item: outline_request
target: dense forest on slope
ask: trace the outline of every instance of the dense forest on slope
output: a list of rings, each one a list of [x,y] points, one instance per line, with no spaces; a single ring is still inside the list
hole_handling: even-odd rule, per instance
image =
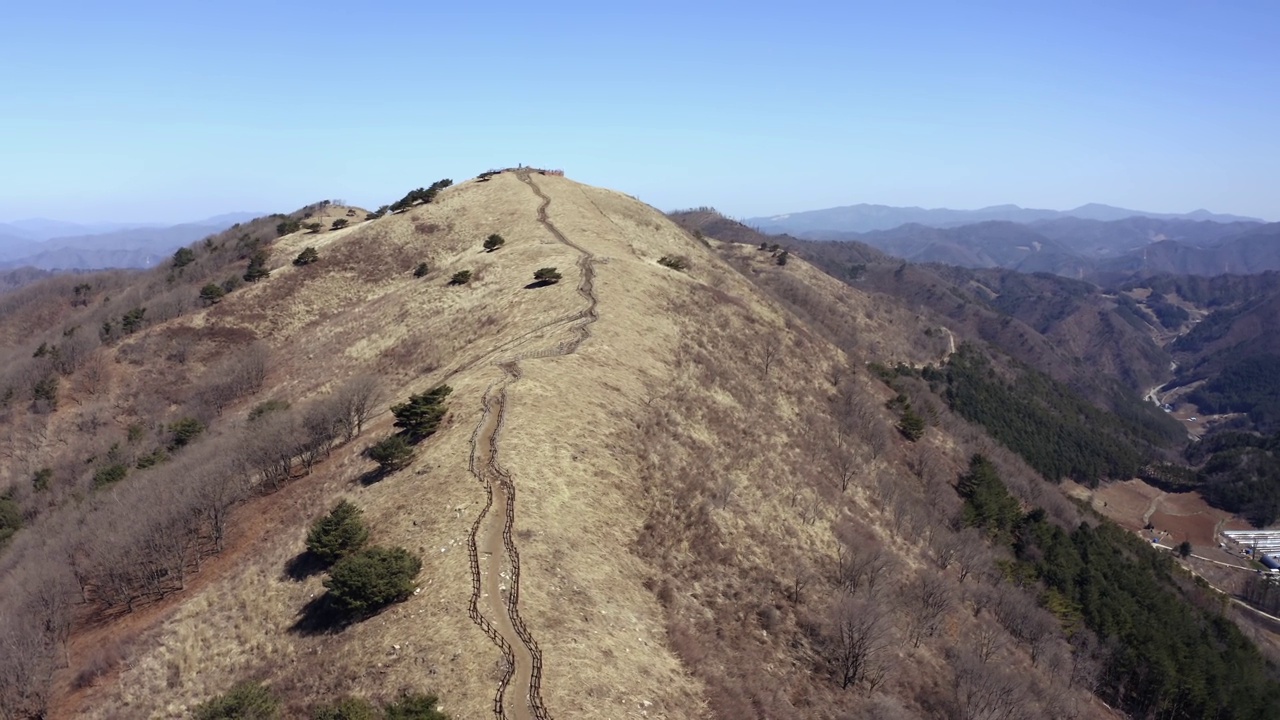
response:
[[[1006,381],[977,346],[962,344],[940,372],[932,372],[929,379],[943,383],[943,395],[953,410],[986,428],[991,435],[1022,456],[1033,467],[1048,479],[1070,478],[1092,486],[1104,478],[1129,478],[1145,464],[1150,456],[1180,440],[1179,427],[1170,428],[1158,411],[1137,405],[1126,417],[1099,410],[1063,384],[1029,368],[1016,368],[1014,377]]]
[[[1091,657],[1101,666],[1096,693],[1133,717],[1182,719],[1275,717],[1280,711],[1280,688],[1276,670],[1228,619],[1215,611],[1209,590],[1180,572],[1170,554],[1157,552],[1128,532],[1106,521],[1094,526],[1085,521],[1069,532],[1037,509],[1019,516],[1016,503],[988,459],[976,455],[956,489],[965,498],[964,522],[982,529],[999,544],[1009,543],[1010,533],[1018,562],[1005,568],[1012,582],[1039,584],[1042,601],[1067,631],[1077,649],[1075,664]]]
[[[1280,355],[1267,354],[1247,358],[1225,368],[1217,375],[1187,395],[1187,400],[1194,403],[1204,414],[1247,413],[1254,426],[1263,431],[1273,430],[1280,426]]]
[[[1095,528],[1083,523],[1070,534],[1031,513],[1025,520],[1016,545],[1020,560],[1033,569],[1057,607],[1060,619],[1085,625],[1113,649],[1105,662],[1099,694],[1134,717],[1195,718],[1275,718],[1280,711],[1280,688],[1275,669],[1226,617],[1212,610],[1205,591],[1179,572],[1171,555],[1155,551],[1132,534],[1106,521]]]
[[[1187,461],[1198,467],[1194,477],[1196,487],[1210,504],[1242,516],[1258,527],[1268,526],[1280,517],[1280,434],[1268,436],[1245,432],[1229,431],[1214,434],[1189,447],[1186,454]]]

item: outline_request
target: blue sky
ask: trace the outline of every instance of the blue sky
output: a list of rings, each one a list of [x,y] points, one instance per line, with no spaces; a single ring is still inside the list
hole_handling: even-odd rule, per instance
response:
[[[75,2],[16,0],[6,8],[0,43],[0,221],[40,215],[75,221],[181,221],[237,210],[283,211],[326,197],[374,207],[444,176],[460,180],[492,167],[521,163],[564,168],[573,179],[622,190],[662,209],[706,204],[738,218],[862,202],[968,208],[1004,203],[1060,209],[1097,201],[1154,211],[1214,210],[1280,219],[1280,8],[1273,1],[818,3],[526,2]]]

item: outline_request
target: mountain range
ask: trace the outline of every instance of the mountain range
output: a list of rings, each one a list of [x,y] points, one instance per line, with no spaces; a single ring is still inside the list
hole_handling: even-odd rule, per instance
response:
[[[1201,209],[1185,214],[1154,213],[1092,203],[1066,211],[1026,208],[1010,204],[991,206],[974,210],[958,210],[942,208],[900,207],[864,203],[860,204],[747,219],[744,223],[767,233],[864,232],[890,229],[911,223],[934,227],[945,227],[995,221],[1023,223],[1068,218],[1102,221],[1113,221],[1136,217],[1169,220],[1209,221],[1222,223],[1237,222],[1263,222],[1258,218],[1214,213]]]
[[[1137,216],[1116,220],[1101,220],[1067,217],[1021,222],[992,220],[947,227],[910,223],[885,230],[857,231],[799,231],[798,238],[821,241],[856,241],[914,263],[939,263],[971,268],[1004,268],[1027,272],[1048,272],[1074,278],[1106,280],[1137,275],[1174,274],[1194,275],[1243,274],[1280,270],[1280,224],[1240,220],[1218,221]]]
[[[0,268],[32,267],[47,270],[150,267],[177,248],[257,217],[264,213],[236,212],[176,225],[152,223],[95,223],[81,224],[41,218],[23,220],[0,224]]]

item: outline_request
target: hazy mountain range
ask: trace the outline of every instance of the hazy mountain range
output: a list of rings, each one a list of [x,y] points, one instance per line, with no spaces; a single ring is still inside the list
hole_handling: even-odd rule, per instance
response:
[[[48,270],[68,270],[72,269],[150,267],[177,248],[264,214],[241,212],[225,214],[192,222],[174,225],[147,223],[95,223],[81,224],[40,218],[0,223],[0,267],[33,267]]]
[[[866,204],[861,204],[763,217],[749,218],[744,223],[765,232],[801,235],[814,232],[865,232],[890,229],[911,223],[934,227],[946,227],[992,221],[1024,223],[1064,218],[1104,221],[1114,221],[1135,217],[1221,222],[1263,222],[1257,218],[1213,213],[1202,209],[1183,214],[1168,214],[1147,212],[1091,203],[1066,211],[1025,208],[1011,204],[992,206],[975,210],[933,209]]]
[[[807,240],[859,241],[901,259],[919,263],[939,263],[972,268],[1000,267],[1027,272],[1048,272],[1075,278],[1113,277],[1167,273],[1196,275],[1245,274],[1280,269],[1280,223],[1264,223],[1258,220],[1198,211],[1181,216],[1161,215],[1091,204],[1071,211],[1026,210],[1009,205],[974,211],[930,210],[864,205],[748,220],[769,231],[783,231]],[[914,216],[928,222],[914,221],[884,229],[862,230],[848,229]],[[812,229],[830,223],[845,223],[841,229]],[[968,222],[949,223],[956,218],[967,218]],[[1127,212],[1132,216],[1112,218]]]

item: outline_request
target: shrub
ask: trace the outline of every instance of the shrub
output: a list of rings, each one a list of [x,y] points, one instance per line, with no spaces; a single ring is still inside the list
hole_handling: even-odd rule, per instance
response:
[[[505,244],[505,240],[500,234],[492,234],[483,242],[483,247],[487,252],[492,252],[503,246]]]
[[[33,403],[38,409],[51,411],[57,409],[58,393],[58,377],[51,372],[35,383],[32,389]]]
[[[464,285],[470,283],[472,272],[468,270],[463,270],[457,272],[452,276],[449,285]]]
[[[282,236],[298,232],[302,227],[301,221],[296,219],[286,219],[278,224],[276,227],[277,236]]]
[[[275,720],[280,717],[280,703],[268,688],[259,683],[244,682],[236,685],[226,693],[202,704],[195,709],[194,714],[195,720]]]
[[[22,513],[16,502],[9,496],[0,496],[0,547],[3,547],[22,525]]]
[[[321,223],[317,222],[311,222],[304,225],[303,227],[308,230],[308,234],[317,234],[321,231],[323,227]]]
[[[898,427],[899,432],[908,440],[914,442],[920,439],[924,435],[925,425],[923,419],[908,406],[904,410],[900,421]]]
[[[35,473],[32,480],[32,484],[34,492],[42,492],[48,489],[53,475],[52,469],[48,468],[42,468]]]
[[[331,225],[331,230],[338,230],[347,227],[350,221],[345,218],[339,218],[335,219]]]
[[[200,290],[200,300],[208,305],[215,304],[221,300],[225,295],[227,291],[222,287],[215,283],[208,283]]]
[[[789,253],[785,250],[777,255],[776,260],[776,264],[780,266],[785,266],[789,258]]]
[[[243,277],[246,282],[254,282],[269,277],[270,271],[265,267],[266,263],[269,258],[269,252],[265,249],[258,249],[252,256],[246,271]]]
[[[402,429],[408,440],[415,443],[429,436],[435,432],[447,409],[443,401],[452,391],[451,387],[443,384],[423,393],[412,395],[405,403],[393,405],[390,409],[396,419],[394,425]]]
[[[534,274],[534,278],[536,282],[548,284],[554,284],[562,279],[562,275],[553,267],[539,268]]]
[[[187,247],[183,247],[178,249],[174,254],[172,263],[172,267],[176,269],[182,268],[190,264],[196,260],[196,256],[193,250]]]
[[[687,270],[688,263],[685,258],[677,256],[664,256],[657,261],[660,265],[679,271]]]
[[[379,464],[381,472],[393,472],[407,467],[413,458],[413,449],[409,442],[401,435],[394,434],[371,446],[366,452],[367,456]]]
[[[202,433],[205,427],[198,419],[188,417],[180,419],[169,426],[173,436],[169,444],[169,450],[173,451],[186,446]]]
[[[1185,540],[1179,544],[1177,551],[1180,557],[1184,559],[1188,558],[1192,553],[1193,548],[1190,542]]]
[[[121,481],[127,476],[128,468],[122,463],[117,462],[101,467],[95,474],[93,480],[93,487],[100,488]]]
[[[448,716],[436,708],[438,699],[431,695],[407,694],[385,708],[385,720],[449,720]]]
[[[238,276],[232,276],[225,280],[221,285],[221,289],[226,293],[230,293],[239,288],[244,281]]]
[[[313,720],[381,720],[384,716],[369,701],[358,698],[345,698],[333,704],[320,706],[313,710],[312,716]]]
[[[317,250],[313,247],[305,247],[293,261],[294,266],[304,266],[318,261],[319,257]]]
[[[126,312],[121,319],[121,328],[126,334],[130,334],[140,329],[144,322],[146,309],[142,307],[138,307]]]
[[[429,270],[428,264],[425,262],[420,262],[414,271],[414,277],[419,278],[423,277],[428,274]]]
[[[421,560],[402,548],[372,547],[342,558],[334,565],[324,583],[334,607],[345,614],[357,616],[372,613],[392,603],[406,600],[414,590],[414,579],[421,569]]]
[[[138,469],[145,469],[167,461],[169,458],[168,454],[164,448],[156,448],[155,450],[139,457],[134,466]]]
[[[362,519],[362,510],[348,501],[342,500],[328,514],[316,520],[310,527],[306,541],[306,548],[323,561],[330,564],[336,562],[346,556],[363,548],[368,540],[368,530]]]
[[[252,422],[270,413],[286,410],[290,407],[290,402],[279,399],[270,399],[260,403],[250,410],[247,419]]]

